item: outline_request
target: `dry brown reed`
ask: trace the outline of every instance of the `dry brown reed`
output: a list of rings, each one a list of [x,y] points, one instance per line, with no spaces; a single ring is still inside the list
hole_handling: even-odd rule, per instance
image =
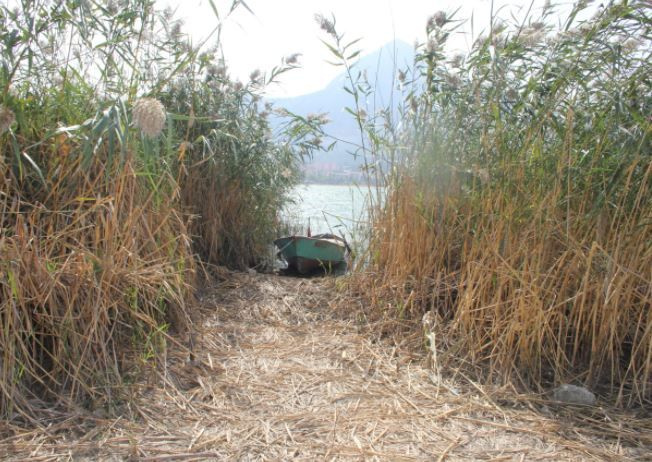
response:
[[[606,394],[612,392],[619,406],[649,402],[652,392],[652,237],[650,197],[652,165],[643,159],[630,165],[628,175],[644,172],[639,182],[628,182],[611,200],[611,206],[592,213],[591,194],[580,186],[569,185],[561,174],[554,186],[539,190],[526,187],[522,166],[504,172],[518,187],[506,183],[493,187],[477,185],[474,193],[462,194],[454,172],[441,190],[434,186],[419,186],[405,174],[400,185],[392,189],[383,212],[377,214],[370,271],[359,279],[359,291],[371,298],[372,311],[390,321],[411,320],[421,329],[420,320],[428,310],[441,340],[447,343],[448,357],[467,358],[473,363],[486,365],[489,377],[505,379],[515,378],[523,384],[544,389],[558,382],[581,382]]]
[[[585,385],[621,406],[648,405],[652,396],[652,176],[650,129],[650,47],[614,47],[614,37],[633,37],[647,44],[650,34],[649,9],[643,2],[611,3],[586,23],[575,21],[586,4],[579,2],[568,17],[565,29],[550,37],[554,46],[541,45],[552,19],[545,10],[541,21],[530,18],[521,25],[492,27],[490,38],[478,40],[462,62],[452,64],[442,50],[453,29],[445,19],[429,21],[428,35],[435,47],[425,44],[418,53],[413,73],[416,84],[406,94],[396,132],[368,128],[360,132],[374,142],[365,153],[389,161],[385,173],[388,197],[384,205],[371,214],[374,220],[367,268],[350,286],[371,302],[363,305],[367,313],[383,320],[382,330],[405,333],[406,327],[432,350],[470,366],[489,382],[510,380],[541,392],[565,382]]]
[[[315,129],[317,123],[296,135],[296,122],[281,142],[274,138],[261,101],[260,88],[294,66],[288,62],[257,78],[257,86],[232,83],[220,57],[221,15],[208,40],[192,45],[169,10],[160,11],[148,0],[125,3],[118,18],[114,7],[99,3],[23,2],[15,8],[0,4],[0,30],[13,31],[0,51],[4,71],[0,71],[0,408],[0,418],[30,420],[40,415],[39,403],[88,407],[113,406],[135,374],[167,351],[165,342],[180,343],[166,333],[171,326],[183,331],[190,320],[186,305],[195,265],[195,250],[208,262],[244,267],[263,258],[261,250],[271,240],[278,210],[295,181],[300,159],[318,147],[299,143]],[[187,215],[193,215],[192,232],[195,246],[192,250]],[[226,17],[239,6],[235,1]]]
[[[75,153],[76,147],[61,138],[52,152],[44,151],[41,162],[46,161],[46,187],[29,183],[31,177],[20,177],[4,163],[0,164],[0,204],[2,223],[0,242],[0,352],[0,416],[30,421],[42,406],[51,407],[53,402],[66,406],[80,400],[91,408],[102,407],[111,408],[120,397],[117,387],[126,377],[135,360],[147,362],[164,349],[164,337],[169,325],[183,330],[187,322],[185,299],[193,266],[183,217],[177,212],[175,183],[163,175],[158,181],[158,188],[152,188],[147,179],[137,174],[132,158],[120,160],[117,155],[111,160],[99,153],[86,163]]]
[[[198,254],[203,262],[216,265],[225,264],[238,268],[246,268],[255,265],[259,257],[265,253],[265,249],[260,249],[261,241],[257,237],[256,231],[259,225],[256,214],[252,212],[255,206],[252,202],[249,189],[242,186],[239,178],[227,178],[220,170],[220,165],[211,159],[207,159],[190,165],[180,181],[182,201],[188,213],[193,216],[188,228],[193,240],[194,251]]]

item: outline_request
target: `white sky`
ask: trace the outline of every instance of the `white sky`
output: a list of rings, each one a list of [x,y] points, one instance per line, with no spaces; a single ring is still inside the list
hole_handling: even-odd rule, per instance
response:
[[[492,0],[469,0],[463,1],[437,0],[246,0],[254,15],[241,6],[223,22],[222,45],[231,76],[246,81],[250,73],[256,68],[267,71],[279,63],[282,57],[301,52],[302,69],[297,69],[285,75],[280,85],[269,86],[266,93],[271,96],[293,96],[319,90],[329,83],[341,70],[324,62],[329,58],[329,53],[320,41],[326,35],[314,21],[314,14],[321,13],[328,17],[333,13],[337,22],[337,30],[349,40],[363,38],[359,44],[364,53],[371,52],[396,38],[412,44],[417,40],[425,41],[425,24],[430,16],[440,10],[451,13],[460,8],[455,17],[468,21],[450,41],[452,49],[466,51],[472,42],[470,20],[473,15],[473,38],[488,28]],[[191,32],[193,40],[196,44],[216,26],[217,20],[207,0],[186,0],[179,2],[159,0],[161,6],[170,5],[177,10],[176,16],[185,20],[184,30]],[[530,7],[531,1],[515,0],[494,0],[494,11],[500,11],[499,16],[509,21],[514,17],[521,21]],[[572,6],[571,0],[553,0],[560,22],[564,21]],[[228,12],[232,0],[213,0],[222,16]],[[538,18],[545,0],[532,0],[532,17]]]

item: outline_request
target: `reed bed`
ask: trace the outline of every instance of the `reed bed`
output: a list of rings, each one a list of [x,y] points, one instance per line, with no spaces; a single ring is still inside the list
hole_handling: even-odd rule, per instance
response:
[[[259,84],[251,81],[247,87],[235,85],[217,70],[208,69],[205,82],[194,91],[191,101],[193,114],[211,113],[211,117],[197,120],[191,124],[180,120],[176,129],[187,139],[196,142],[183,144],[183,157],[179,162],[179,180],[183,209],[194,217],[189,226],[196,252],[204,262],[241,269],[270,265],[265,258],[270,244],[277,235],[278,215],[291,190],[297,183],[300,162],[319,146],[301,146],[301,140],[313,130],[297,135],[285,136],[288,131],[295,130],[301,121],[290,121],[284,132],[273,134],[268,118],[272,110],[271,105],[265,104],[253,93]],[[172,103],[184,101],[174,89],[170,96]]]
[[[272,230],[285,193],[296,181],[297,164],[314,149],[299,140],[319,127],[301,127],[301,121],[287,122],[302,133],[281,132],[273,139],[260,96],[268,82],[296,65],[296,61],[282,63],[267,74],[252,74],[251,81],[242,83],[230,78],[219,53],[220,24],[241,3],[235,1],[224,17],[215,7],[217,27],[205,41],[194,46],[170,10],[158,10],[150,0],[127,2],[19,2],[15,8],[0,4],[0,312],[0,418],[31,424],[55,409],[117,409],[124,400],[129,384],[145,369],[162,365],[168,344],[183,341],[192,320],[191,293],[197,262],[244,267],[257,263],[268,254],[260,251]]]
[[[29,419],[44,403],[53,401],[65,406],[82,401],[92,408],[112,408],[122,397],[116,385],[129,375],[133,365],[159,353],[169,327],[184,333],[189,320],[186,300],[193,264],[183,217],[176,210],[173,198],[157,202],[145,179],[136,175],[132,160],[110,161],[96,155],[89,166],[82,165],[79,158],[71,155],[60,159],[45,179],[50,188],[24,198],[20,180],[3,164],[1,177],[3,232],[0,248],[2,269],[0,282],[2,331],[0,335],[1,358],[0,381],[2,392],[0,406],[3,416]]]
[[[391,205],[376,225],[383,230],[374,237],[383,243],[374,257],[374,274],[362,279],[365,291],[371,292],[374,307],[383,308],[384,316],[420,320],[427,312],[437,330],[441,329],[451,356],[462,355],[477,364],[487,364],[488,374],[502,379],[517,378],[529,386],[548,388],[558,382],[580,382],[605,392],[615,392],[617,401],[623,404],[646,402],[649,397],[651,352],[650,287],[650,230],[628,215],[612,217],[606,230],[601,230],[604,218],[588,222],[584,217],[574,217],[570,231],[566,216],[555,216],[552,198],[542,198],[533,216],[518,223],[500,217],[518,216],[522,211],[514,202],[514,197],[500,192],[489,194],[478,204],[464,204],[449,198],[418,205],[410,198],[417,194],[415,186],[405,184],[389,198]],[[433,216],[424,216],[424,210],[437,211],[437,225]],[[423,329],[420,322],[414,328]]]
[[[469,363],[485,380],[511,381],[542,392],[560,383],[580,383],[622,406],[648,405],[652,396],[652,170],[649,115],[652,102],[649,11],[644,2],[615,2],[596,12],[590,20],[578,21],[586,5],[579,3],[559,31],[550,26],[555,6],[546,6],[540,18],[529,16],[512,25],[493,17],[490,33],[477,39],[471,53],[450,58],[445,52],[446,40],[457,22],[441,11],[427,22],[428,42],[420,48],[414,70],[399,74],[406,101],[399,110],[403,128],[375,123],[360,126],[369,143],[364,153],[378,166],[389,165],[384,174],[389,193],[384,205],[376,206],[368,262],[350,287],[370,302],[365,309],[370,316],[385,320],[383,330],[425,329],[431,348],[443,350],[438,359]]]

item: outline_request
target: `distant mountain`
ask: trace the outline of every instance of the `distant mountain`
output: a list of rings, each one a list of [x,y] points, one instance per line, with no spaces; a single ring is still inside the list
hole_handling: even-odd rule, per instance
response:
[[[304,116],[309,114],[328,113],[329,123],[326,127],[326,132],[338,138],[359,144],[360,137],[355,120],[352,115],[345,111],[346,107],[354,108],[354,98],[343,89],[344,85],[351,86],[344,71],[322,90],[308,94],[289,98],[269,99],[278,108],[282,107],[296,114]],[[353,73],[364,72],[370,85],[375,88],[373,99],[362,103],[368,113],[390,106],[395,107],[400,98],[397,88],[397,81],[398,70],[412,67],[415,52],[412,46],[402,41],[391,42],[371,53],[364,56],[357,61],[353,69]],[[352,148],[345,143],[340,143],[333,151],[316,155],[308,169],[319,170],[320,166],[327,170],[355,170],[361,161],[355,159],[348,152]]]

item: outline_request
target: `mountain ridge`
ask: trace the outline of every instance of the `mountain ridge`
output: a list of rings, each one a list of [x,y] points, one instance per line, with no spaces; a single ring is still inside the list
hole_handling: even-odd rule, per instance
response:
[[[292,113],[305,117],[311,114],[326,113],[330,121],[324,128],[328,134],[342,141],[332,151],[315,153],[314,158],[306,164],[307,173],[314,173],[320,170],[349,173],[359,168],[361,162],[360,158],[356,159],[351,154],[351,144],[360,139],[357,124],[354,117],[344,109],[354,105],[353,97],[343,89],[345,85],[351,86],[347,75],[344,70],[320,90],[302,95],[279,98],[266,98],[277,108],[283,108]],[[395,40],[386,44],[363,56],[351,67],[354,77],[361,73],[366,73],[368,82],[374,89],[373,100],[363,102],[364,110],[372,114],[377,109],[390,106],[395,107],[400,95],[396,85],[398,70],[412,65],[415,54],[413,46],[399,40]],[[280,125],[282,117],[272,121],[272,125]]]

